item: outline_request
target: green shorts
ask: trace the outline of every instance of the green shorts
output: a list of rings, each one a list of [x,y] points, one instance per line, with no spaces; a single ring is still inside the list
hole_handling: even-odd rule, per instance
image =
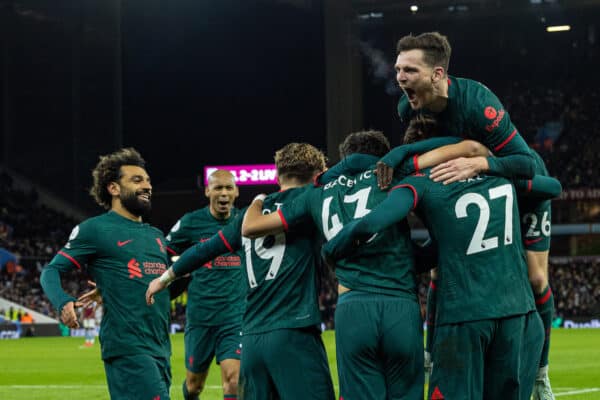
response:
[[[340,387],[340,398],[347,400],[393,399],[422,400],[424,380],[422,319],[416,298],[400,297],[356,291],[351,291],[340,295],[335,315],[336,352]]]
[[[498,319],[476,321],[436,326],[434,345],[432,353],[433,368],[429,384],[428,399],[484,399],[488,400],[529,399],[532,391],[544,339],[542,323],[537,311],[522,315]]]
[[[524,208],[522,211],[521,224],[521,229],[524,246],[526,250],[533,251],[547,251],[550,249],[551,229],[551,201],[547,200],[538,203],[531,209]]]
[[[185,350],[185,361],[187,370],[194,373],[200,373],[208,370],[212,359],[216,356],[216,360],[217,364],[226,359],[234,359],[239,360],[241,352],[240,339],[241,328],[239,323],[219,326],[194,326],[186,325],[184,338]]]
[[[279,329],[265,333],[242,335],[242,353],[239,383],[239,399],[254,400],[284,399],[289,400],[333,400],[335,396],[327,358],[320,331],[315,327],[296,329]]]
[[[171,380],[171,372],[169,359],[165,358],[159,358],[144,354],[136,355],[116,357],[104,360],[104,364],[108,387],[111,400],[170,400],[169,391]]]

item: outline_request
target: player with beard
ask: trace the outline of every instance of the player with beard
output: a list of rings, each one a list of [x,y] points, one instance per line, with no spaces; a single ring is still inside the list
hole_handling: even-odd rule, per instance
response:
[[[241,252],[232,252],[217,257],[192,273],[192,277],[188,290],[188,301],[186,311],[185,348],[186,378],[182,386],[184,399],[198,399],[204,387],[211,361],[216,355],[216,362],[220,365],[224,395],[224,399],[235,399],[240,366],[240,337],[243,308],[243,294],[241,276]],[[208,206],[186,214],[173,226],[167,237],[167,249],[173,255],[179,255],[194,245],[207,240],[235,219],[240,211],[232,206],[239,193],[233,175],[227,170],[216,170],[208,177],[208,185],[205,189],[205,195],[209,200]]]
[[[164,237],[161,231],[143,222],[142,217],[150,211],[152,190],[150,179],[145,169],[145,162],[134,148],[126,148],[102,157],[92,172],[94,183],[90,193],[99,205],[110,211],[84,221],[73,229],[67,243],[44,269],[41,278],[41,285],[53,305],[58,311],[62,322],[73,329],[79,326],[75,309],[79,304],[76,299],[64,292],[59,276],[71,270],[86,268],[101,292],[105,314],[101,324],[100,335],[101,351],[111,399],[169,399],[169,389],[171,380],[169,326],[169,296],[168,291],[157,296],[155,307],[147,307],[142,297],[148,284],[167,269],[168,262]]]

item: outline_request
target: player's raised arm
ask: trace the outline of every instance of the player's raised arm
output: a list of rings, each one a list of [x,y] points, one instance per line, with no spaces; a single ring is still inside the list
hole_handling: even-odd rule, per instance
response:
[[[248,208],[244,217],[241,231],[243,236],[250,238],[255,238],[271,234],[279,233],[285,231],[285,224],[279,212],[275,212],[263,215],[262,210],[263,201],[266,196],[264,195],[260,195],[256,197]]]

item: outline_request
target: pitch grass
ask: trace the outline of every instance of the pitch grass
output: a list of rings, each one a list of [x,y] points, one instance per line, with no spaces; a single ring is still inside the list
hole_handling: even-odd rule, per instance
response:
[[[109,399],[98,343],[92,348],[81,348],[84,338],[25,338],[18,340],[0,340],[0,399],[5,400],[40,399],[46,400],[95,399]],[[567,400],[600,399],[600,330],[575,330],[555,329],[552,333],[552,343],[550,377],[558,398]],[[173,383],[171,389],[172,400],[182,399],[180,388],[184,377],[183,346],[183,334],[172,335],[173,353],[172,361]],[[201,400],[219,400],[223,398],[220,383],[220,373],[217,366],[212,366],[207,382],[207,386]],[[323,334],[335,383],[337,389],[337,370],[335,364],[335,348],[333,332],[329,331]]]

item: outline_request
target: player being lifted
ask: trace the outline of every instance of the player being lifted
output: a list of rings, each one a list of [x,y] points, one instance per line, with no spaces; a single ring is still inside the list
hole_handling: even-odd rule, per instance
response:
[[[324,246],[324,254],[333,261],[352,255],[356,239],[363,244],[374,234],[405,218],[411,208],[416,208],[439,248],[438,292],[435,340],[433,344],[434,369],[430,382],[430,398],[483,398],[487,399],[528,398],[531,392],[538,358],[541,351],[542,334],[527,278],[520,238],[518,210],[513,187],[506,179],[481,175],[448,185],[433,182],[428,176],[430,169],[424,169],[395,185],[388,198],[371,213],[345,227],[334,239]],[[541,184],[548,184],[541,192],[553,187],[551,182],[542,180]],[[366,244],[357,251],[363,251],[372,244]],[[538,180],[529,189],[538,189]],[[435,124],[435,119],[429,119],[431,125]]]
[[[57,308],[62,322],[69,327],[76,327],[75,299],[65,293],[61,286],[60,274],[87,266],[89,272],[101,292],[105,314],[101,322],[100,336],[101,350],[111,399],[168,399],[171,376],[170,364],[169,313],[169,295],[165,292],[155,298],[155,307],[148,307],[142,298],[148,284],[167,269],[167,255],[163,233],[142,221],[142,217],[151,209],[152,188],[142,157],[131,147],[101,157],[92,173],[94,182],[90,192],[98,204],[110,211],[99,216],[88,219],[74,228],[67,243],[44,269],[41,278],[42,287],[53,305]]]
[[[216,362],[220,365],[224,399],[236,399],[239,373],[241,319],[243,310],[243,294],[240,283],[241,277],[241,266],[240,253],[233,251],[204,263],[204,267],[193,272],[188,289],[188,301],[186,309],[185,352],[186,378],[182,386],[184,400],[198,399],[204,387],[211,361],[216,355]],[[233,221],[239,212],[233,205],[239,194],[233,175],[227,170],[216,170],[208,178],[208,185],[205,189],[205,194],[209,201],[208,206],[186,214],[173,226],[167,237],[168,251],[173,255],[178,255],[188,248],[199,242],[207,240],[225,226]]]
[[[488,172],[503,176],[531,178],[534,174],[534,159],[527,145],[518,132],[500,101],[486,86],[473,80],[449,76],[447,72],[451,53],[451,47],[446,37],[436,32],[430,32],[415,36],[404,36],[397,43],[396,79],[404,94],[399,100],[398,111],[401,120],[407,124],[416,115],[432,115],[437,119],[442,133],[451,135],[456,134],[478,141],[493,151],[497,157],[484,157],[460,158],[443,163],[432,170],[432,178],[437,181],[443,180],[448,183],[473,176],[477,173]],[[392,171],[385,166],[396,167],[399,163],[392,153],[381,160],[378,173],[382,182],[389,184]]]
[[[155,295],[166,287],[167,283],[196,269],[205,262],[221,254],[243,248],[246,267],[242,271],[245,284],[246,304],[242,328],[243,334],[239,391],[240,397],[247,400],[279,398],[292,400],[296,399],[333,400],[334,394],[327,358],[318,327],[320,323],[317,280],[317,233],[312,226],[301,227],[285,234],[272,235],[251,240],[241,236],[242,217],[238,217],[205,242],[197,244],[185,251],[173,266],[160,278],[151,283],[146,294],[147,302],[151,304]],[[325,156],[312,145],[304,143],[291,143],[276,152],[275,159],[281,191],[265,197],[262,212],[275,214],[280,206],[293,200],[305,191],[303,187],[325,168]]]

